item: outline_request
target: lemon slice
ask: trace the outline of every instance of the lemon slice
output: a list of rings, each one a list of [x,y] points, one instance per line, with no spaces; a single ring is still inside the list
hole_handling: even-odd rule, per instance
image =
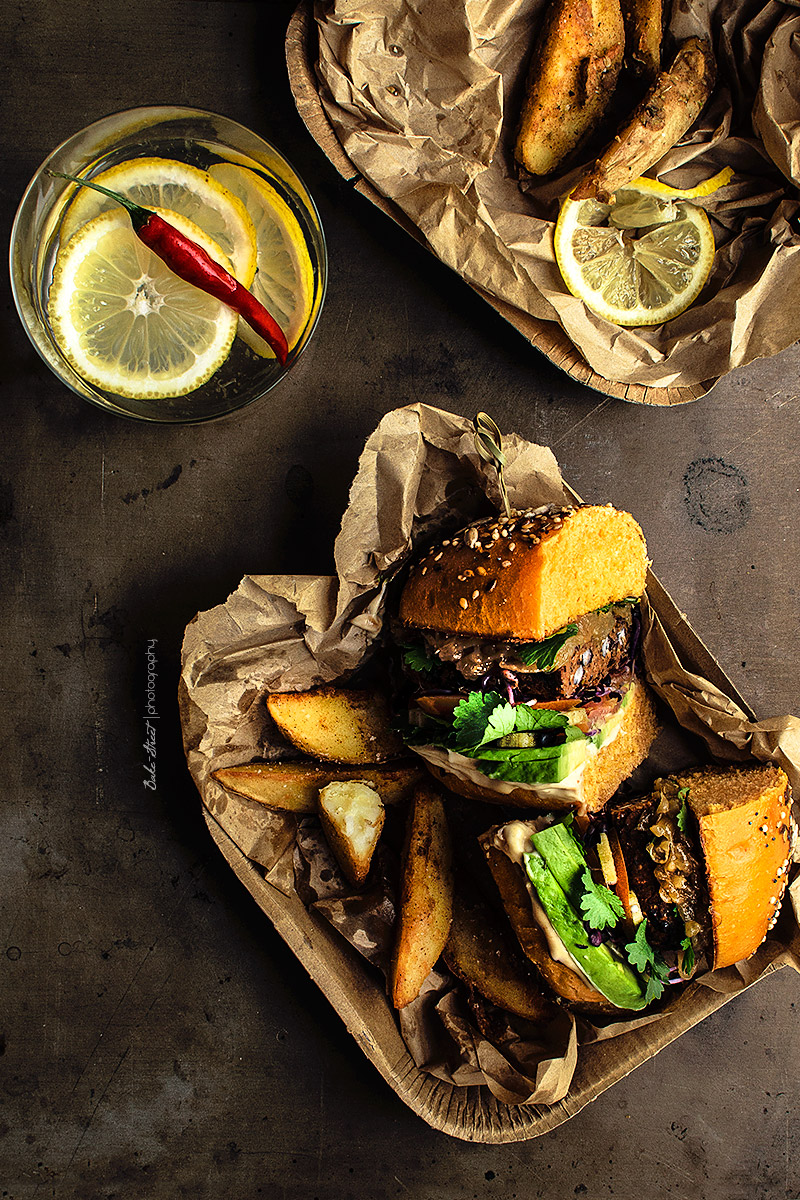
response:
[[[255,226],[257,241],[257,271],[250,289],[276,320],[286,336],[290,353],[294,349],[316,311],[313,268],[302,229],[287,203],[267,181],[248,168],[228,163],[218,163],[209,168],[211,175],[246,206]],[[240,321],[239,334],[249,347],[262,357],[275,358],[274,351],[244,321]]]
[[[186,217],[207,234],[233,264],[233,275],[246,287],[250,287],[256,271],[256,232],[245,205],[207,172],[176,160],[157,158],[139,158],[129,160],[92,177],[92,182],[117,192],[136,203],[150,209],[167,209]],[[115,207],[114,201],[88,188],[80,188],[67,210],[61,231],[61,242],[71,239],[80,227],[98,215]]]
[[[185,395],[203,385],[227,359],[235,336],[238,317],[234,311],[196,287],[181,280],[135,236],[127,212],[117,207],[88,221],[58,253],[48,300],[48,316],[55,341],[73,368],[90,384],[116,395],[139,400],[154,400]],[[195,224],[176,213],[161,209],[159,214],[206,250],[208,254],[229,271],[232,265],[216,244]]]
[[[684,312],[698,296],[712,268],[715,250],[714,236],[706,213],[684,200],[676,200],[672,195],[639,190],[639,180],[616,193],[613,206],[591,199],[581,201],[563,200],[553,238],[556,261],[569,291],[582,300],[591,311],[613,323],[625,327],[656,326]]]

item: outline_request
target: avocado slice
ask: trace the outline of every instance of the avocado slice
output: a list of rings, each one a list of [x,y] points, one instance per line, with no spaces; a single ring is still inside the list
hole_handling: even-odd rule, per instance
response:
[[[616,712],[605,721],[593,739],[595,745],[599,749],[617,732],[622,722],[624,713],[631,699],[633,688],[629,686],[622,697]]]
[[[569,953],[595,988],[619,1009],[636,1010],[644,1008],[647,1002],[644,989],[633,969],[613,954],[606,943],[593,947],[589,941],[589,933],[539,851],[524,854],[525,868],[546,913]]]
[[[581,912],[581,897],[584,891],[582,876],[588,865],[584,852],[571,828],[571,818],[533,833],[532,841],[577,914]]]
[[[582,736],[557,746],[532,749],[491,746],[481,748],[475,760],[477,766],[490,777],[532,783],[559,783],[568,776],[586,760],[591,749],[591,742]]]

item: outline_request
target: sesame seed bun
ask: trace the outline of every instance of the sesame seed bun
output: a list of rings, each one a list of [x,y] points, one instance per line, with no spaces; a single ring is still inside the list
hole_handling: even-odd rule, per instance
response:
[[[794,831],[788,779],[783,770],[770,764],[753,767],[693,773],[675,777],[679,786],[689,788],[687,803],[697,818],[700,844],[706,869],[712,921],[714,969],[724,967],[749,958],[763,941],[776,919],[788,878]]]
[[[572,507],[551,506],[478,522],[430,549],[413,566],[399,602],[399,621],[416,628],[461,634],[540,641],[548,637],[577,618],[624,597],[638,597],[644,593],[648,561],[644,535],[631,514],[614,509],[612,505]]]

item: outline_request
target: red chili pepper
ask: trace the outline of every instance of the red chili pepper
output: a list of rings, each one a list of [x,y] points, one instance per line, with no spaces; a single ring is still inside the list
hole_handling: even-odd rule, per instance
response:
[[[235,311],[270,345],[281,365],[285,366],[288,355],[287,340],[279,325],[261,302],[227,271],[210,257],[206,251],[155,212],[137,204],[122,195],[86,179],[51,171],[50,174],[93,189],[111,198],[128,210],[135,235],[180,278],[226,304]]]

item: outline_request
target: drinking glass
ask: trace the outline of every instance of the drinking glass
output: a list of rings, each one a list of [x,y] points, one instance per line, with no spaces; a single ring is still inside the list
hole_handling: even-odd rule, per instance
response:
[[[159,106],[129,110],[99,120],[61,144],[40,167],[23,196],[13,225],[10,249],[10,269],[14,299],[25,330],[39,354],[62,382],[78,395],[107,411],[152,422],[173,423],[199,422],[228,414],[263,397],[291,370],[315,330],[324,297],[327,277],[327,253],[320,219],[309,192],[291,165],[271,144],[241,125],[220,115],[190,108]],[[205,171],[216,163],[230,163],[254,171],[286,203],[300,230],[312,271],[305,276],[307,318],[284,367],[273,357],[260,357],[237,335],[228,357],[206,383],[186,395],[159,399],[133,399],[101,389],[80,376],[60,350],[48,317],[48,299],[66,215],[79,189],[49,171],[89,177],[136,158],[175,159]]]

